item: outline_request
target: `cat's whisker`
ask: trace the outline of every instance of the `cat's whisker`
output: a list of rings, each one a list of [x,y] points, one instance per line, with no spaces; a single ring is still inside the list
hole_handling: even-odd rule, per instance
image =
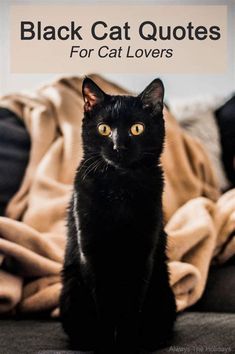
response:
[[[98,162],[98,163],[94,169],[93,170],[95,173],[99,167],[101,167],[103,162],[101,161],[103,160],[99,161]]]
[[[107,172],[108,168],[108,164],[104,159],[103,161],[103,168],[102,173],[103,173]]]
[[[84,174],[83,175],[82,180],[84,181],[86,179],[93,167],[94,166],[89,166],[86,170]],[[96,163],[95,161],[94,164]]]
[[[92,157],[84,161],[83,165],[81,166],[84,167],[90,166],[90,164],[92,161],[93,160],[97,158],[98,157]]]
[[[108,167],[109,167],[107,162],[104,160],[103,161],[103,166],[104,164],[103,169],[103,173],[107,173],[108,169]]]
[[[84,173],[83,174],[82,180],[84,181],[87,176],[92,170],[95,165],[96,165],[97,161],[96,159],[95,161],[94,161],[90,164],[89,165],[86,169]]]
[[[88,166],[83,175],[83,180],[85,180],[85,179],[92,171],[96,171],[96,170],[99,166],[101,162],[102,164],[102,160],[101,157],[98,159],[97,159]]]
[[[91,163],[87,164],[84,163],[82,167],[84,171],[83,170],[83,175],[84,177],[87,171],[88,171],[92,164],[96,162],[96,160],[92,162],[91,160]],[[84,169],[85,167],[85,171]]]
[[[84,164],[85,164],[91,160],[98,157],[99,156],[101,155],[98,153],[93,153],[92,156],[86,159],[84,159]]]

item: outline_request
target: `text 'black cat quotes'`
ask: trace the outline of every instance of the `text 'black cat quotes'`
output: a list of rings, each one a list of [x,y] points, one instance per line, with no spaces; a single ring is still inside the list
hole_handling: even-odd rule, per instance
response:
[[[11,9],[11,73],[73,73],[88,74],[92,72],[101,73],[156,73],[156,63],[158,73],[223,73],[227,68],[227,9],[225,5],[215,6],[201,6],[111,5],[40,5],[24,6],[14,5]]]

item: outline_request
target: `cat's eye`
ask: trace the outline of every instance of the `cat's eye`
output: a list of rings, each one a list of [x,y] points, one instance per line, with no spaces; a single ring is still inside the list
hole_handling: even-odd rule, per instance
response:
[[[132,125],[130,129],[131,134],[135,136],[142,134],[144,131],[144,124],[142,123],[137,123],[133,125]]]
[[[98,125],[98,131],[100,135],[105,136],[110,136],[111,134],[111,129],[109,125],[102,123]]]

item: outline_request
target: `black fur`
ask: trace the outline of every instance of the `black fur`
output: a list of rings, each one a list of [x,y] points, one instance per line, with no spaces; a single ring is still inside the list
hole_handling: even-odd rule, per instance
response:
[[[63,288],[61,298],[61,315],[63,326],[74,346],[81,350],[93,350],[97,353],[114,354],[131,354],[138,353],[140,348],[154,350],[163,345],[171,333],[176,315],[175,299],[169,284],[166,251],[167,236],[163,230],[162,200],[163,184],[162,172],[159,161],[164,141],[163,98],[164,90],[162,82],[157,78],[138,97],[126,96],[108,96],[91,80],[87,78],[83,84],[83,92],[85,100],[83,126],[84,157],[77,171],[68,219],[68,239],[63,274]],[[137,136],[130,135],[130,126],[139,122],[144,123],[145,131]],[[112,130],[112,136],[101,136],[96,128],[100,123],[107,123]]]

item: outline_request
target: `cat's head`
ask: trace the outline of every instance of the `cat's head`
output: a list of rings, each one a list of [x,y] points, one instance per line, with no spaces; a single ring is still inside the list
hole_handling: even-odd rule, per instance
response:
[[[149,84],[141,94],[136,97],[130,96],[115,96],[106,94],[91,79],[85,78],[83,84],[84,109],[83,130],[83,141],[85,157],[89,155],[98,156],[105,160],[109,164],[121,168],[125,168],[138,165],[158,163],[163,146],[165,131],[164,133],[163,107],[164,87],[161,79],[156,79]]]

